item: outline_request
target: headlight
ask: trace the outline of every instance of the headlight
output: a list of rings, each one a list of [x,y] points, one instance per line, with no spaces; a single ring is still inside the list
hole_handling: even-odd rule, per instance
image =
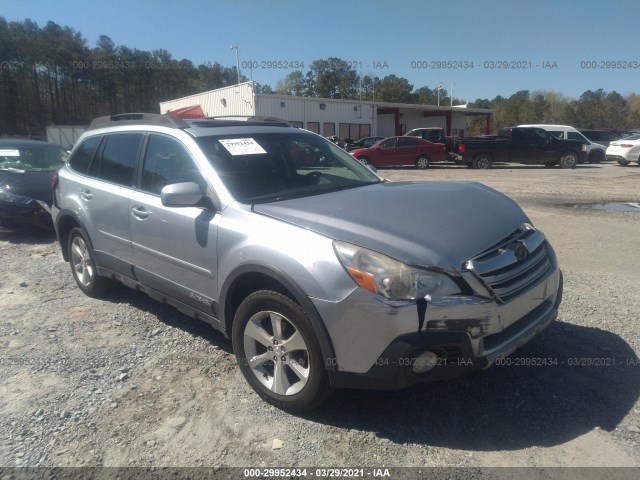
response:
[[[33,199],[23,196],[14,194],[9,192],[2,188],[0,188],[0,201],[17,204],[26,205],[33,203]]]
[[[334,246],[338,258],[343,266],[355,282],[361,287],[375,294],[379,294],[390,300],[413,300],[430,295],[452,295],[460,293],[460,289],[451,278],[443,274],[423,269],[412,267],[389,257],[371,250],[343,242],[335,241]]]

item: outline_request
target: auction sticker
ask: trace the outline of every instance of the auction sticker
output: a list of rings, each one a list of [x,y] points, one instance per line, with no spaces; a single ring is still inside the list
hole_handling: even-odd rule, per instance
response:
[[[11,157],[19,157],[20,155],[19,150],[10,149],[8,150],[3,149],[1,150],[0,151],[0,156]]]
[[[241,138],[239,139],[224,139],[219,141],[229,152],[232,156],[259,154],[266,154],[267,152],[252,138]]]

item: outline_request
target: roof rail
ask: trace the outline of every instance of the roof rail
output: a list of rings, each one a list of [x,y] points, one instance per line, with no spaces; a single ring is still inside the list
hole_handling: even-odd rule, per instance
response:
[[[283,126],[292,127],[292,125],[283,119],[275,117],[258,116],[236,115],[226,115],[222,116],[214,116],[197,119],[189,119],[188,122],[189,126],[196,127],[212,127],[245,125],[249,125],[254,126],[268,123],[272,126]]]
[[[174,116],[150,113],[127,113],[107,116],[102,116],[94,119],[89,126],[89,130],[94,129],[118,125],[138,125],[143,124],[148,125],[163,126],[175,128],[187,128],[190,126],[182,119]]]

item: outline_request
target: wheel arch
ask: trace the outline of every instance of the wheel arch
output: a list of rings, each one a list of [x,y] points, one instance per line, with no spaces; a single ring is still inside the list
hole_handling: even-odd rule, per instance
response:
[[[417,154],[414,160],[414,165],[417,165],[418,160],[421,158],[426,158],[429,164],[433,163],[432,162],[432,158],[430,154],[428,153],[421,153]]]
[[[562,168],[566,168],[562,160],[566,155],[573,155],[575,158],[575,162],[572,167],[569,168],[573,169],[577,167],[577,166],[580,162],[580,154],[575,150],[571,149],[567,149],[560,152],[557,158],[558,165]]]
[[[308,316],[317,339],[320,346],[326,369],[332,371],[336,371],[335,352],[327,330],[316,308],[307,295],[298,287],[294,281],[285,274],[268,265],[252,264],[239,266],[228,276],[222,287],[220,298],[220,307],[221,323],[225,329],[224,334],[229,337],[232,327],[235,314],[242,301],[251,293],[261,290],[272,290],[287,296],[299,304]]]
[[[490,168],[492,167],[494,163],[494,159],[493,155],[489,152],[479,152],[481,153],[476,153],[473,157],[471,162],[469,165],[473,168],[479,168],[483,169],[486,168]],[[488,166],[486,167],[479,167],[478,162],[479,158],[480,159],[484,157],[488,160]]]
[[[71,231],[75,228],[80,228],[88,241],[89,241],[91,248],[93,248],[91,241],[86,231],[77,217],[73,212],[63,210],[58,214],[55,227],[58,240],[60,245],[63,258],[65,261],[69,261],[68,241]]]
[[[557,158],[557,161],[560,161],[564,155],[568,154],[572,154],[576,157],[577,163],[579,162],[580,158],[580,157],[579,153],[575,150],[569,149],[565,149],[567,150],[562,150],[559,154]]]

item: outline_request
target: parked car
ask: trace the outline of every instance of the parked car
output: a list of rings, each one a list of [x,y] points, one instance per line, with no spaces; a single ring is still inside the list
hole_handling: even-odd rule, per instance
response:
[[[455,160],[452,155],[452,147],[453,141],[460,137],[446,136],[443,128],[439,127],[422,127],[413,129],[404,134],[404,136],[411,136],[421,138],[432,143],[440,143],[444,144],[447,155],[451,161]]]
[[[584,135],[588,139],[593,142],[595,142],[604,146],[607,147],[609,146],[610,142],[618,140],[621,138],[621,135],[610,131],[605,130],[591,129],[579,129],[580,133]]]
[[[617,161],[622,166],[626,166],[633,162],[637,162],[640,166],[640,134],[637,134],[628,136],[616,141],[611,142],[606,152],[606,157],[608,160]]]
[[[389,137],[382,140],[370,147],[351,151],[350,154],[365,164],[370,164],[376,167],[383,167],[409,165],[413,165],[421,169],[428,168],[431,162],[441,162],[446,160],[445,144],[435,144],[415,137],[401,136],[396,137]]]
[[[586,145],[581,141],[560,139],[542,128],[528,127],[511,127],[501,129],[497,139],[485,138],[464,138],[455,142],[455,152],[457,161],[473,168],[485,169],[489,168],[496,162],[505,162],[529,164],[539,164],[551,167],[559,164],[563,168],[575,168],[578,163],[586,158]]]
[[[349,152],[350,151],[362,148],[368,148],[370,147],[379,141],[386,137],[380,136],[371,136],[373,137],[368,137],[357,140],[351,142],[347,141],[344,149]]]
[[[238,365],[247,382],[265,401],[289,411],[303,411],[321,404],[333,387],[398,389],[412,384],[450,378],[487,368],[537,335],[556,318],[562,295],[562,278],[552,246],[513,200],[482,184],[466,182],[387,182],[338,147],[318,135],[283,123],[259,121],[183,120],[162,115],[134,114],[95,119],[79,140],[56,178],[52,214],[62,253],[81,292],[97,297],[118,281],[208,323],[231,338]],[[305,152],[300,165],[291,153]]]
[[[606,146],[589,140],[585,135],[572,126],[560,125],[526,124],[528,125],[519,125],[519,127],[536,127],[546,130],[558,138],[579,141],[584,143],[586,147],[586,158],[583,160],[590,163],[599,163],[605,159]]]
[[[52,200],[52,190],[51,185],[53,173],[64,165],[68,152],[58,145],[41,141],[10,139],[0,140],[0,227],[12,227],[23,224],[34,224],[45,227],[51,228],[51,214],[46,210],[50,207]]]

